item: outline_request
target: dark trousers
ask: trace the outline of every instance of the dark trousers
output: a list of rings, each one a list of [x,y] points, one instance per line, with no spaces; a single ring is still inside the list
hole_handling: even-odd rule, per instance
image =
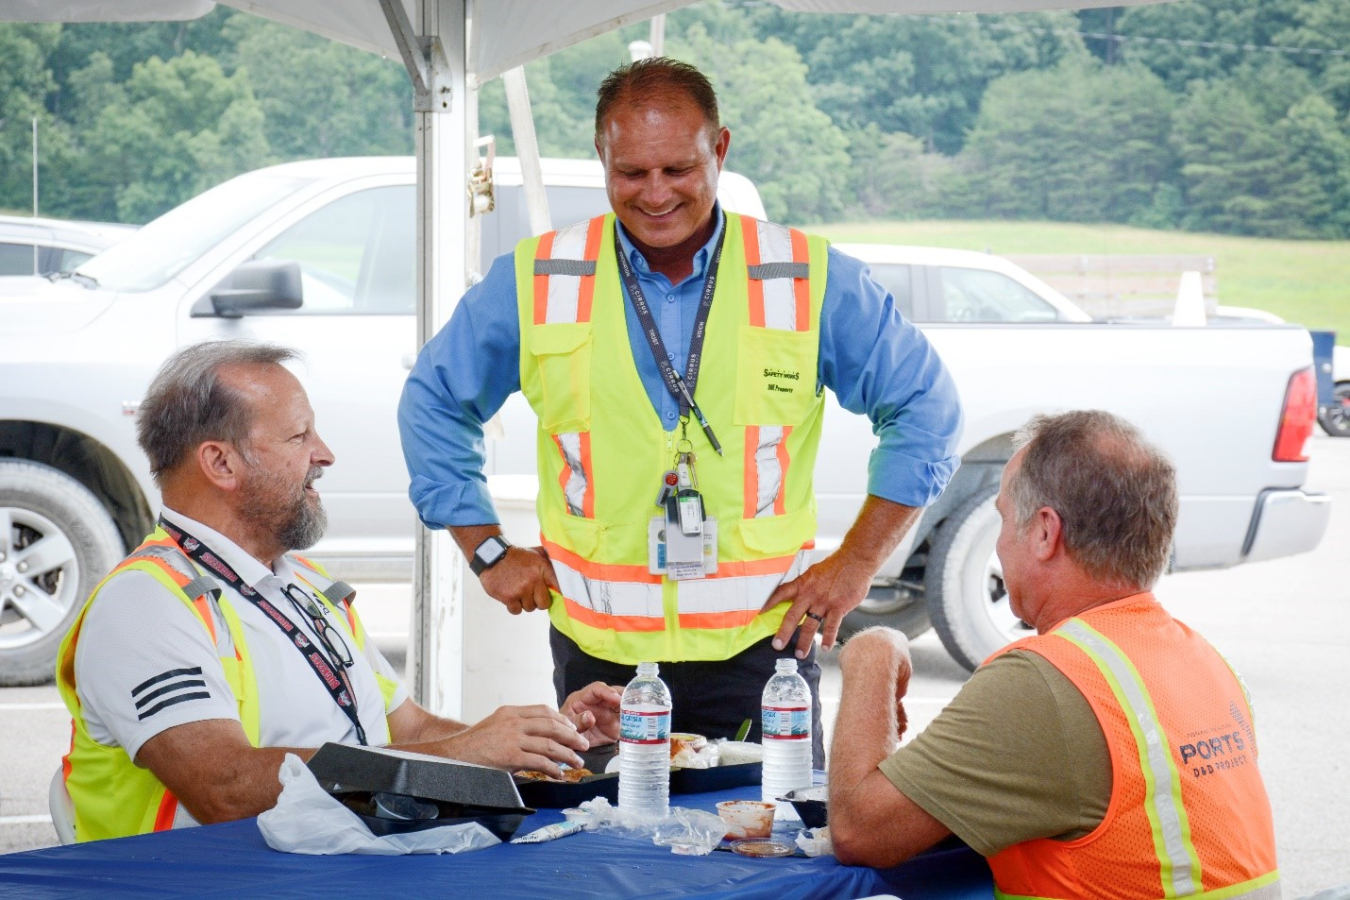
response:
[[[672,731],[700,734],[710,738],[734,738],[746,718],[752,723],[747,740],[760,742],[761,726],[760,705],[764,687],[775,672],[775,659],[794,657],[796,633],[782,652],[773,650],[770,637],[725,661],[659,662],[659,674],[672,693]],[[554,685],[559,705],[573,692],[597,680],[622,688],[636,675],[636,667],[590,657],[569,638],[551,626],[550,643],[554,664]],[[813,766],[818,769],[825,767],[819,691],[820,671],[813,646],[806,659],[798,660],[798,670],[811,690],[813,713]]]

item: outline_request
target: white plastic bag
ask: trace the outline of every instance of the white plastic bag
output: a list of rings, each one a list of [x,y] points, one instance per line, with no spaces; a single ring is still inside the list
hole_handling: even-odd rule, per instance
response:
[[[401,855],[421,853],[455,853],[498,845],[500,840],[479,823],[471,822],[394,835],[375,836],[357,815],[323,790],[306,765],[293,754],[288,753],[279,770],[282,792],[275,806],[258,817],[259,828],[268,845],[278,851],[314,855],[332,855],[349,853],[379,855]]]

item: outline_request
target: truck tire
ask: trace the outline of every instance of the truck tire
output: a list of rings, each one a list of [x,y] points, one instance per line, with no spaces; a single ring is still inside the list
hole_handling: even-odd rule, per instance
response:
[[[945,648],[958,663],[973,671],[992,653],[1012,641],[1032,633],[1011,612],[1002,578],[1002,571],[995,550],[1001,522],[994,503],[998,490],[997,485],[990,485],[970,497],[938,527],[925,575],[925,586],[930,616]]]
[[[124,545],[113,520],[94,494],[75,479],[49,466],[24,460],[0,459],[0,686],[32,685],[52,681],[59,645],[87,596],[124,555]]]
[[[1319,414],[1318,421],[1325,432],[1334,437],[1350,437],[1350,382],[1341,382],[1335,385],[1332,404]]]
[[[874,585],[863,602],[845,617],[840,629],[840,638],[845,639],[868,627],[880,625],[900,630],[912,640],[930,629],[931,625],[928,608],[921,592],[911,592],[902,587],[889,585]]]

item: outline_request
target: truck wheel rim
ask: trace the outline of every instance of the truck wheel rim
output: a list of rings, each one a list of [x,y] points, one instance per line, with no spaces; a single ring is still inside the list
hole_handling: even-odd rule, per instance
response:
[[[74,546],[55,523],[32,510],[12,507],[0,507],[0,603],[0,650],[15,649],[29,645],[57,632],[61,628],[75,601],[79,583],[79,565]]]

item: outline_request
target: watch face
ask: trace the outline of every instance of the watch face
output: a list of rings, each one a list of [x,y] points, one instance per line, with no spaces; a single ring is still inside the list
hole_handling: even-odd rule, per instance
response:
[[[477,550],[475,554],[479,559],[485,568],[494,564],[506,553],[507,545],[498,538],[488,538]]]

